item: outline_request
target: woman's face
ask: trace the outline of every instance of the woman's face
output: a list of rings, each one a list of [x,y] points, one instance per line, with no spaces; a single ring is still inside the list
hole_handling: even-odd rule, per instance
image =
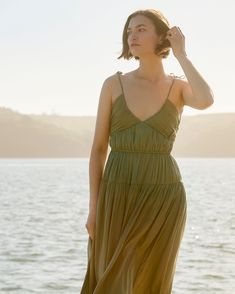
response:
[[[137,15],[133,17],[132,17],[129,23],[127,30],[127,41],[129,48],[130,51],[133,56],[144,57],[151,55],[155,55],[156,56],[154,52],[156,45],[159,41],[159,37],[156,32],[155,29],[154,25],[150,19],[142,15]],[[136,45],[131,45],[133,44],[138,44]]]

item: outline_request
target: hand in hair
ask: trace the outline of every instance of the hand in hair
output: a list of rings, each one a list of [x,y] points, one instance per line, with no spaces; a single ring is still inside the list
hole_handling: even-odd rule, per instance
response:
[[[179,27],[175,26],[168,30],[166,35],[166,39],[168,39],[171,45],[172,50],[175,57],[177,58],[178,56],[185,55],[187,56],[185,48],[185,37]]]

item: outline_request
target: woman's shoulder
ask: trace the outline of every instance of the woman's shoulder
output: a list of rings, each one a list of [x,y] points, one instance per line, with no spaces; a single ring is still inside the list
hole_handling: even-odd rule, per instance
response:
[[[118,87],[118,72],[116,72],[108,76],[106,76],[103,80],[102,87],[102,91],[109,93],[109,96],[111,100],[111,103],[113,103],[117,92],[120,91]]]
[[[182,94],[184,90],[185,89],[189,87],[190,87],[189,83],[185,76],[186,75],[182,75],[180,76],[174,75],[175,79],[175,83],[176,83],[181,93]]]
[[[123,73],[119,71],[116,72],[108,76],[104,79],[104,83],[108,84],[112,89],[112,86],[114,86],[116,82],[118,77],[118,73]]]
[[[186,79],[185,75],[177,75],[173,73],[170,73],[170,75],[173,75],[175,79],[178,83],[183,85],[183,84],[187,83],[187,79]]]
[[[120,91],[120,84],[118,75],[120,74],[124,75],[123,74],[121,71],[117,71],[112,74],[106,77],[104,83],[105,81],[105,83],[110,89],[112,93],[112,97],[113,95],[115,98],[116,93]]]
[[[171,75],[174,77],[174,82],[175,86],[179,91],[180,92],[182,93],[184,88],[189,86],[189,84],[185,76],[186,75],[177,75],[173,73],[168,74]]]
[[[114,88],[116,83],[117,83],[117,73],[114,73],[110,75],[105,77],[103,80],[102,84],[102,88],[105,88],[110,89],[108,90],[112,92]]]

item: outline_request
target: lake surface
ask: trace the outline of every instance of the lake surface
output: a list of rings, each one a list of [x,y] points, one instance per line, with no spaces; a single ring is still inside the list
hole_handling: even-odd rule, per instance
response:
[[[88,210],[89,197],[88,168],[88,158],[65,158],[63,159],[0,159],[0,293],[15,293],[19,294],[36,293],[46,293],[67,294],[80,293],[81,286],[85,275],[87,263],[87,244],[88,236],[85,226]],[[235,158],[175,158],[180,168],[187,195],[187,222],[179,253],[173,288],[173,294],[235,294]]]

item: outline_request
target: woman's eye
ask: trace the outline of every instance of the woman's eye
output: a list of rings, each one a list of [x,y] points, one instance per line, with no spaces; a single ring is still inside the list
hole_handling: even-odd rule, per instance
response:
[[[139,32],[141,30],[145,31],[145,29],[141,28],[140,27]],[[132,32],[130,31],[128,31],[127,34],[128,35]]]

